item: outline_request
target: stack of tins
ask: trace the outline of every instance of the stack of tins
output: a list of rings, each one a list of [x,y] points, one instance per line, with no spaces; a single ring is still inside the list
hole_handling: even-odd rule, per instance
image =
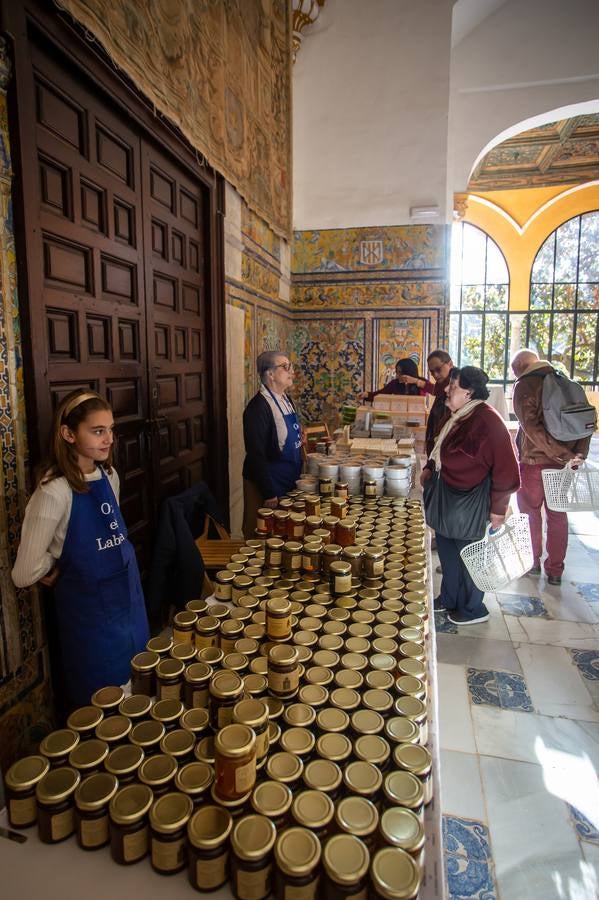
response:
[[[121,688],[105,686],[69,717],[66,727],[45,737],[37,755],[18,760],[6,774],[9,820],[16,829],[37,824],[41,841],[55,844],[74,834],[80,847],[91,851],[109,844],[113,860],[126,866],[148,857],[156,873],[171,874],[185,869],[196,890],[213,891],[229,881],[238,900],[261,900],[274,891],[278,898],[352,897],[417,898],[422,875],[425,840],[423,810],[432,797],[431,758],[427,745],[427,635],[425,527],[420,501],[379,497],[348,497],[343,484],[326,496],[293,492],[276,509],[259,511],[256,533],[215,578],[215,604],[196,599],[175,616],[172,634],[155,638],[131,662],[132,696],[125,697]]]

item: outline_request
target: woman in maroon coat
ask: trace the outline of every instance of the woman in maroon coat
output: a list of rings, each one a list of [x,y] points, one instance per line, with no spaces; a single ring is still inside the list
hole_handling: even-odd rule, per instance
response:
[[[496,529],[504,522],[511,494],[518,489],[520,483],[518,466],[509,434],[502,419],[494,409],[484,402],[489,396],[486,373],[476,367],[452,368],[448,385],[446,404],[452,414],[440,431],[422,476],[423,486],[435,470],[440,471],[440,477],[452,488],[465,492],[476,489],[490,475],[489,517],[492,528]],[[443,535],[437,530],[436,537],[438,551],[443,573],[443,582],[441,607],[448,611],[449,620],[458,625],[476,624],[488,620],[489,614],[483,602],[483,593],[474,584],[460,557],[460,550],[472,541]]]

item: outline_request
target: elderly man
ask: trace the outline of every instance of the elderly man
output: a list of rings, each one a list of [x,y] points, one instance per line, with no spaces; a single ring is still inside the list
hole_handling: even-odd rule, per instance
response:
[[[293,383],[293,366],[285,354],[280,351],[265,351],[257,357],[257,369],[261,382],[260,390],[249,402],[243,414],[243,426],[246,455],[243,467],[244,491],[244,508],[243,533],[246,538],[253,537],[256,525],[256,511],[262,506],[277,507],[278,498],[294,488],[302,469],[301,446],[301,430],[294,404],[286,393]]]
[[[584,459],[588,453],[590,437],[568,442],[557,441],[546,429],[543,419],[542,393],[544,377],[553,371],[553,367],[530,349],[522,349],[514,355],[511,364],[516,380],[513,395],[513,408],[520,425],[516,441],[520,460],[521,486],[517,494],[519,510],[529,516],[534,558],[534,565],[531,574],[541,574],[541,558],[543,550],[542,518],[541,511],[544,505],[546,522],[546,557],[544,565],[549,585],[559,585],[564,567],[568,538],[568,514],[548,509],[545,499],[542,477],[542,469],[561,467],[571,459]]]

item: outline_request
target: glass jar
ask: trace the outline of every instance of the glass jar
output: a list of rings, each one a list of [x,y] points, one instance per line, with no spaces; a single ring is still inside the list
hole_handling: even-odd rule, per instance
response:
[[[265,702],[255,699],[244,699],[237,702],[233,709],[233,722],[250,727],[254,732],[256,739],[256,764],[258,768],[262,766],[267,756],[269,745],[268,729],[269,717],[268,708]]]
[[[411,773],[417,777],[423,786],[424,801],[425,805],[431,802],[433,793],[432,774],[432,761],[430,751],[425,747],[411,743],[396,745],[393,754],[393,760],[397,768]]]
[[[109,749],[112,749],[126,740],[131,730],[132,726],[131,720],[127,717],[122,715],[115,715],[101,721],[96,729],[96,738],[108,744]]]
[[[196,662],[187,667],[184,674],[183,697],[184,704],[188,709],[199,708],[207,708],[209,700],[209,686],[210,680],[213,674],[213,669],[206,662]]]
[[[161,658],[168,655],[173,644],[172,635],[170,634],[162,634],[148,640],[146,644],[146,650],[158,653]]]
[[[191,817],[187,826],[188,846],[188,872],[190,883],[196,890],[210,892],[220,888],[228,879],[228,841],[233,823],[230,813],[222,807],[215,805],[207,805],[199,808]]]
[[[191,798],[179,792],[170,792],[157,799],[151,808],[149,817],[151,841],[151,864],[153,869],[160,874],[173,874],[185,868],[187,861],[186,828],[193,811],[193,804]]]
[[[289,787],[284,783],[272,780],[266,780],[257,785],[251,795],[251,806],[256,813],[271,819],[277,830],[281,830],[288,824],[293,795]]]
[[[61,729],[52,732],[45,736],[40,744],[39,749],[40,754],[47,758],[52,768],[67,765],[69,754],[80,742],[80,734],[72,729]]]
[[[228,801],[238,800],[252,790],[255,784],[256,776],[256,737],[253,731],[249,726],[235,723],[221,728],[216,734],[214,743],[215,749],[215,792],[219,798]]]
[[[235,574],[226,569],[217,572],[214,580],[213,581],[213,589],[215,598],[222,602],[231,601],[232,597],[232,587]]]
[[[220,646],[225,655],[234,651],[235,643],[243,636],[244,622],[234,619],[228,619],[220,622],[219,639]]]
[[[5,783],[8,819],[10,825],[15,828],[26,828],[32,826],[37,821],[36,790],[37,785],[48,772],[50,767],[49,760],[45,756],[35,755],[22,758],[13,764],[8,770],[5,777]]]
[[[287,533],[287,525],[290,513],[288,509],[280,508],[275,510],[273,514],[274,528],[274,535],[278,537],[286,537]]]
[[[214,772],[211,766],[203,762],[195,761],[186,764],[177,770],[174,783],[175,788],[179,791],[190,797],[195,808],[201,803],[205,803],[214,780]]]
[[[194,638],[195,626],[198,620],[197,614],[188,610],[184,610],[175,614],[173,618],[173,626],[172,630],[173,638],[173,644],[183,643],[194,644]]]
[[[342,733],[346,731],[349,725],[350,719],[348,714],[343,709],[332,707],[326,707],[318,712],[316,718],[316,725],[321,734],[328,733]]]
[[[321,758],[330,760],[337,763],[342,767],[351,756],[352,748],[351,742],[345,734],[325,732],[321,735],[316,742],[316,752]]]
[[[112,859],[122,865],[128,865],[136,863],[147,855],[149,848],[148,814],[154,799],[153,793],[149,786],[142,784],[131,784],[120,789],[111,800],[109,806],[109,814],[110,848]]]
[[[161,659],[156,668],[156,694],[157,700],[173,699],[180,700],[182,695],[182,679],[185,666],[183,661],[170,658]]]
[[[305,703],[299,702],[288,705],[285,709],[283,715],[283,719],[287,726],[292,727],[299,727],[308,728],[312,725],[316,718],[316,712],[311,706]],[[311,684],[309,687],[320,687]]]
[[[351,579],[352,579],[351,563],[341,560],[331,562],[329,568],[329,581],[331,593],[335,596],[344,595],[351,591],[352,587]]]
[[[243,573],[239,573],[234,578],[232,590],[232,602],[237,603],[241,597],[247,594],[249,590],[254,584],[253,578],[248,575]]]
[[[149,696],[142,694],[133,694],[124,698],[119,705],[119,714],[126,717],[131,720],[132,725],[147,718],[149,714],[152,705],[152,701]]]
[[[384,772],[389,766],[391,755],[391,749],[389,744],[384,738],[377,734],[369,734],[357,737],[354,742],[354,756],[359,760],[363,760],[369,762],[378,767],[381,772]]]
[[[273,533],[274,527],[273,510],[269,508],[264,507],[258,509],[256,521],[256,533],[262,535],[268,535]]]
[[[305,501],[305,510],[307,516],[315,516],[320,514],[321,505],[320,496],[317,494],[307,494],[304,499]]]
[[[341,560],[342,549],[341,545],[330,543],[323,546],[321,554],[321,568],[323,575],[323,580],[328,580],[329,572],[331,563]],[[331,590],[330,588],[327,582],[327,589]]]
[[[371,867],[371,889],[372,897],[382,900],[411,900],[418,896],[422,875],[420,868],[413,858],[403,850],[397,847],[386,847],[381,849],[375,854]]]
[[[209,702],[210,724],[215,732],[232,722],[233,710],[234,706],[243,697],[244,683],[240,675],[230,670],[222,670],[215,673],[209,685]]]
[[[310,757],[314,749],[315,741],[313,733],[308,728],[292,727],[283,732],[279,739],[280,748],[285,752],[289,752],[300,757],[305,763]]]
[[[209,725],[209,714],[207,709],[203,708],[186,709],[179,719],[179,723],[182,728],[191,732],[198,741],[200,737],[206,733]]]
[[[271,894],[273,849],[276,837],[275,825],[263,815],[251,814],[243,817],[236,822],[231,835],[231,889],[237,900],[263,900]]]
[[[288,527],[287,531],[288,535],[291,539],[298,540],[302,539],[304,535],[306,518],[306,513],[297,511],[299,512],[291,512],[288,522]]]
[[[185,608],[189,611],[195,612],[198,616],[202,615],[206,612],[207,606],[206,600],[200,598],[196,598],[191,600],[187,602]]]
[[[370,546],[364,548],[362,564],[363,570],[363,574],[372,579],[378,578],[384,573],[384,554],[383,550]]]
[[[377,494],[377,485],[376,480],[370,479],[363,479],[363,494],[364,498],[376,498]]]
[[[164,725],[166,731],[172,730],[176,728],[180,717],[184,711],[184,706],[181,700],[173,699],[167,699],[163,700],[157,700],[153,705],[151,709],[151,717]]]
[[[215,670],[221,665],[224,654],[221,648],[215,645],[211,645],[203,648],[197,651],[197,657],[198,661],[203,662],[210,666]]]
[[[350,897],[354,900],[366,900],[370,854],[366,845],[356,836],[349,834],[337,834],[330,838],[324,848],[322,857],[324,874],[323,896],[328,900],[345,900]]]
[[[265,546],[265,564],[267,568],[278,568],[281,566],[282,558],[282,549],[285,542],[279,537],[275,537],[267,539]]]
[[[92,705],[103,711],[105,717],[112,715],[117,714],[119,705],[125,695],[122,687],[116,686],[107,686],[99,689],[92,695],[91,700]]]
[[[163,738],[160,743],[160,748],[161,752],[171,756],[175,759],[178,765],[183,765],[192,759],[196,741],[194,735],[189,731],[182,728],[170,730]]]
[[[294,754],[286,752],[279,752],[271,755],[267,758],[266,769],[267,778],[281,783],[293,790],[300,784],[304,766],[303,762],[299,757]]]
[[[77,788],[74,795],[77,842],[82,849],[95,850],[105,846],[109,841],[109,821],[108,808],[111,800],[118,790],[119,784],[115,775],[104,772],[87,777]]]
[[[361,839],[372,853],[376,849],[378,837],[379,813],[374,803],[364,797],[351,795],[342,798],[336,805],[335,814],[335,821],[338,830],[344,833],[353,835]]]
[[[69,754],[69,766],[80,772],[82,778],[95,773],[101,769],[109,751],[109,745],[104,741],[92,738],[88,740],[80,742]]]
[[[69,837],[75,831],[74,798],[74,793],[81,780],[81,774],[72,767],[60,767],[49,771],[37,782],[36,791],[38,833],[40,841],[44,843],[58,843]]]
[[[302,544],[296,541],[288,541],[283,544],[281,566],[284,571],[289,572],[298,572],[301,570],[302,556]]]
[[[376,766],[364,761],[356,761],[349,764],[345,769],[343,775],[345,785],[349,793],[355,795],[363,797],[377,805],[380,799],[380,794],[383,783],[383,776]]]
[[[67,727],[72,730],[76,731],[79,735],[82,741],[94,736],[95,729],[104,716],[103,711],[92,705],[75,709],[69,716],[67,720]]]
[[[174,659],[182,661],[186,666],[196,659],[197,659],[197,651],[195,647],[195,643],[187,643],[179,642],[181,643],[174,644],[170,651],[169,656]]]
[[[171,756],[164,753],[160,753],[145,759],[141,764],[138,770],[138,778],[139,782],[148,786],[151,788],[155,797],[162,795],[172,790],[173,781],[178,768],[176,760]]]
[[[355,546],[356,542],[356,535],[357,529],[355,519],[346,518],[337,522],[335,529],[335,539],[337,544],[344,548],[351,546]]]
[[[146,756],[148,756],[158,752],[160,742],[166,731],[164,724],[161,722],[153,720],[148,720],[134,725],[129,735],[129,739],[132,744],[141,748]]]
[[[385,797],[388,805],[395,805],[411,809],[422,822],[424,799],[424,789],[422,784],[416,776],[406,771],[396,770],[389,773],[385,778],[383,788]]]
[[[199,618],[196,624],[195,645],[198,652],[198,659],[200,658],[199,653],[208,648],[214,648],[218,647],[219,632],[220,624],[219,619],[212,615],[208,615]]]
[[[112,750],[107,757],[104,764],[106,771],[117,778],[120,786],[133,782],[136,777],[138,769],[144,758],[144,752],[141,747],[129,744],[125,744]]]
[[[425,836],[423,824],[411,810],[400,807],[390,807],[383,812],[380,822],[380,833],[383,840],[387,845],[399,847],[407,852],[418,862],[422,865]]]
[[[303,775],[303,780],[307,789],[320,791],[326,794],[334,801],[339,797],[340,788],[342,783],[342,775],[341,770],[338,765],[330,760],[322,759],[315,759],[308,763],[305,767]]]
[[[244,694],[247,698],[256,699],[263,697],[266,695],[268,684],[266,676],[253,673],[243,676],[244,688]]]
[[[338,539],[338,543],[343,546],[342,555],[342,559],[350,564],[351,568],[351,574],[353,578],[360,578],[362,569],[362,561],[363,549],[355,544],[343,545]]]
[[[297,897],[303,900],[317,900],[319,887],[319,866],[321,855],[321,845],[319,839],[307,829],[303,827],[293,827],[287,829],[278,835],[275,845],[275,900],[292,900]]]
[[[215,761],[214,738],[210,735],[206,735],[197,742],[194,753],[197,760],[213,767]]]
[[[268,655],[268,689],[270,693],[281,699],[289,699],[297,695],[299,687],[299,677],[300,677],[298,648],[294,645],[283,644],[270,647]]]
[[[422,701],[416,698],[409,696],[404,696],[398,698],[395,702],[395,709],[399,717],[404,717],[412,721],[416,726],[418,730],[418,735],[417,742],[424,746],[428,743],[428,733],[427,710],[426,704]]]
[[[320,477],[319,480],[319,493],[321,497],[332,497],[334,484],[332,478],[326,477]]]
[[[267,638],[271,641],[281,642],[289,640],[291,636],[291,603],[288,598],[271,597],[266,602],[266,628]]]

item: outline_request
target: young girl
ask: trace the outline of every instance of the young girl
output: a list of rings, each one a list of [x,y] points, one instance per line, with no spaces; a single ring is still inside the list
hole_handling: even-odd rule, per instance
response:
[[[68,395],[57,408],[53,424],[50,459],[26,508],[18,554],[11,576],[17,587],[26,587],[36,582],[54,587],[59,635],[69,704],[77,706],[89,703],[91,694],[102,686],[128,682],[130,658],[144,648],[149,636],[148,623],[136,559],[118,504],[119,478],[112,465],[113,415],[108,403],[95,392],[81,389]]]

